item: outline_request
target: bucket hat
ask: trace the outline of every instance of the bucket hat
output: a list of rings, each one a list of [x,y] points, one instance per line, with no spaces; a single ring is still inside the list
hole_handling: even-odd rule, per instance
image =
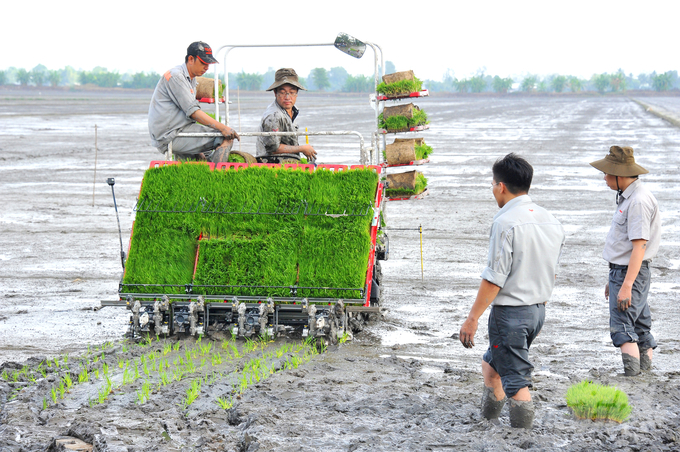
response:
[[[213,56],[211,47],[207,43],[200,41],[191,43],[187,50],[187,56],[193,56],[197,57],[205,64],[214,64],[218,62]]]
[[[639,175],[648,173],[648,170],[635,163],[633,147],[621,147],[616,145],[610,147],[608,155],[603,159],[591,162],[590,165],[606,174],[614,176],[630,177],[634,177]]]
[[[270,91],[275,89],[285,84],[289,84],[298,88],[299,89],[306,90],[299,82],[298,76],[294,69],[290,68],[282,68],[277,70],[275,74],[275,82],[265,91]]]

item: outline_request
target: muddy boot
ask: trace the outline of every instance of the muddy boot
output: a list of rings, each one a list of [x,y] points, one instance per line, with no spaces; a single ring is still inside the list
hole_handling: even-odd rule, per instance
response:
[[[515,399],[509,398],[509,414],[511,427],[516,428],[520,428],[531,429],[533,425],[534,415],[534,407],[532,401],[516,401]]]
[[[641,366],[640,359],[634,357],[626,353],[622,353],[622,357],[624,369],[625,376],[636,376],[640,374],[640,370]]]
[[[650,371],[652,367],[652,360],[649,356],[648,354],[649,348],[641,348],[639,349],[640,357],[640,370],[643,371]]]
[[[485,385],[482,398],[482,414],[485,418],[489,420],[498,418],[505,403],[507,399],[505,397],[500,401],[496,399],[493,388],[487,387]]]
[[[216,148],[210,158],[210,161],[214,163],[227,162],[228,160],[229,154],[233,145],[233,140],[225,140],[221,145]]]

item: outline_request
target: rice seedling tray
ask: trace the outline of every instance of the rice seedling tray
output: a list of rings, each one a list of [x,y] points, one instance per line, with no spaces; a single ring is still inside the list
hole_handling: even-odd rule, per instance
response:
[[[379,95],[376,97],[378,101],[399,100],[400,99],[414,98],[427,97],[429,96],[429,90],[425,89],[417,92],[406,93],[397,95],[390,96],[386,95]]]
[[[386,197],[387,202],[388,201],[395,201],[416,200],[420,200],[422,199],[429,194],[429,189],[425,188],[423,191],[417,194],[412,195],[408,196],[404,196]]]
[[[269,297],[278,302],[298,302],[305,298],[312,302],[328,303],[341,298],[350,303],[369,305],[379,212],[382,199],[382,185],[379,181],[380,166],[296,165],[221,163],[217,165],[195,165],[154,161],[145,175],[135,211],[136,215],[128,252],[129,257],[119,291],[121,298],[144,298],[148,303],[165,295],[172,300],[204,298],[207,303],[224,301],[236,297],[245,301],[260,301]],[[238,174],[249,171],[256,182],[240,187]],[[173,191],[162,181],[174,173],[181,189]],[[214,262],[240,263],[229,272],[208,261],[212,254]],[[358,197],[352,179],[363,179],[363,192]],[[220,189],[225,194],[221,201],[209,197]],[[143,258],[145,248],[155,248],[152,258]],[[329,186],[344,187],[345,191],[326,192]],[[332,264],[333,256],[339,256],[339,263]],[[257,265],[263,267],[260,273],[253,270]],[[279,257],[267,261],[268,254]],[[192,193],[194,197],[178,195]]]

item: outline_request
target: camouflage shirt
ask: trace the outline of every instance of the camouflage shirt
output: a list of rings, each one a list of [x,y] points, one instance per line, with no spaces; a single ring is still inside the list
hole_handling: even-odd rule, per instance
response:
[[[298,125],[294,123],[300,111],[293,105],[293,117],[291,118],[285,110],[275,101],[268,106],[263,115],[259,128],[259,132],[298,132]],[[256,151],[256,156],[260,157],[276,152],[280,144],[298,146],[298,136],[261,136],[257,138]]]

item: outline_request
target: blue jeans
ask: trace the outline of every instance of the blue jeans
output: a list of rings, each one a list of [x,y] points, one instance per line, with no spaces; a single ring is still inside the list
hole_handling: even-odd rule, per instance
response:
[[[526,306],[492,306],[488,322],[489,347],[482,358],[500,375],[503,388],[507,397],[512,397],[521,389],[525,387],[532,387],[531,380],[532,364],[529,360],[528,354],[529,348],[535,338],[541,330],[545,319],[545,303]]]
[[[647,301],[651,280],[651,273],[647,262],[643,262],[639,272],[633,284],[631,295],[631,306],[625,311],[619,311],[617,301],[618,293],[627,274],[627,266],[615,265],[610,265],[609,278],[610,335],[614,345],[618,347],[626,343],[637,343],[640,348],[644,349],[657,347],[656,341],[650,331],[652,326],[651,313]]]

